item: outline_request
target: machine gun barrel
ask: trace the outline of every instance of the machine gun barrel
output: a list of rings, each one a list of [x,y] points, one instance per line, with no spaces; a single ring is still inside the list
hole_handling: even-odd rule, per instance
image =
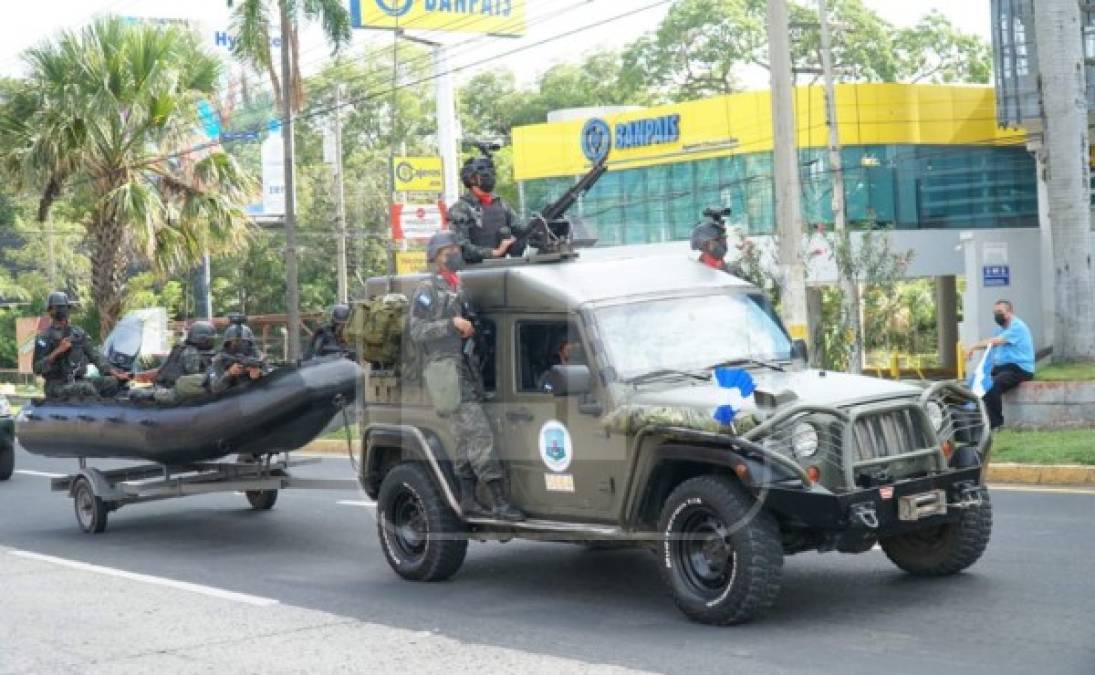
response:
[[[558,247],[560,243],[566,244],[572,234],[568,231],[561,235],[553,230],[552,225],[564,219],[566,214],[583,195],[593,188],[600,179],[608,170],[607,159],[602,159],[586,174],[557,200],[542,211],[533,215],[522,239],[528,239],[532,245],[539,249]]]

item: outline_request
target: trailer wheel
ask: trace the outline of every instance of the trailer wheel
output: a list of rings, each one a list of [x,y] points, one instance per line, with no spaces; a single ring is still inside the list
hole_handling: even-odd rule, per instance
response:
[[[12,476],[14,468],[14,450],[11,446],[4,448],[0,448],[0,481],[6,481]]]
[[[73,495],[76,518],[79,526],[85,533],[94,534],[100,534],[106,529],[109,510],[104,501],[94,494],[90,481],[84,477],[78,477],[73,487]]]
[[[770,513],[755,508],[755,501],[739,484],[724,476],[705,475],[684,482],[674,490],[665,502],[659,524],[659,566],[663,579],[672,592],[678,608],[693,621],[715,625],[727,625],[745,622],[772,605],[780,590],[783,556],[779,527]]]
[[[271,510],[277,502],[279,492],[276,490],[255,490],[245,492],[246,497],[251,506],[255,510],[264,511]]]
[[[414,464],[402,464],[392,469],[384,478],[377,501],[377,520],[380,542],[388,563],[396,573],[407,580],[429,582],[446,580],[456,573],[464,562],[468,545],[463,524],[442,497],[433,481],[422,466]]]

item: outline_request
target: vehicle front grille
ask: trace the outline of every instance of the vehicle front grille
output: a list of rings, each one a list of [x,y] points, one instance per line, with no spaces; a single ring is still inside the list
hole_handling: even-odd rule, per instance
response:
[[[921,413],[913,407],[879,413],[862,415],[855,420],[853,431],[858,461],[864,461],[895,456],[929,448],[935,445],[925,427]]]

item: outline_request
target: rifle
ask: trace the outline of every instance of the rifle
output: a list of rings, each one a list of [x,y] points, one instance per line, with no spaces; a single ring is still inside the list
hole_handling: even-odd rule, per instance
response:
[[[259,369],[264,375],[273,372],[263,357],[243,354],[230,354],[225,352],[221,354],[224,361],[224,367],[226,370],[232,366],[238,364],[242,366],[244,370]]]
[[[463,351],[464,357],[472,371],[485,377],[485,368],[493,361],[493,353],[491,349],[493,329],[468,302],[464,301],[461,307],[461,314],[463,318],[471,323],[475,330],[474,337],[464,340]]]
[[[574,238],[575,230],[581,226],[581,220],[569,218],[565,215],[582,196],[592,189],[604,174],[608,171],[606,158],[597,163],[573,186],[557,200],[538,213],[534,213],[527,226],[525,233],[518,238],[518,243],[525,241],[543,253],[567,253]]]

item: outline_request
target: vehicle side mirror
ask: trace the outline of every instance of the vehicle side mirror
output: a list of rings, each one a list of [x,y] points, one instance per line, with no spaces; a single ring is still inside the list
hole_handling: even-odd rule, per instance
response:
[[[549,371],[546,389],[556,397],[574,396],[587,394],[592,391],[592,376],[589,367],[585,365],[556,365]]]
[[[792,341],[791,350],[791,361],[806,364],[809,359],[809,350],[806,341],[801,339]]]

